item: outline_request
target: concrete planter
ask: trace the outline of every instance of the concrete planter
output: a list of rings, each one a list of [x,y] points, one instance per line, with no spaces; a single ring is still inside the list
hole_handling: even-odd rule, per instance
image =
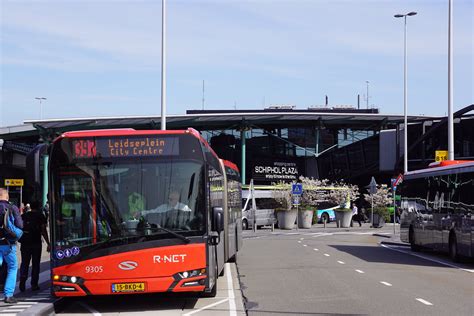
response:
[[[290,230],[294,227],[296,220],[297,212],[296,208],[291,210],[283,211],[278,211],[277,213],[278,225],[280,229],[286,229]]]
[[[313,213],[313,211],[311,210],[300,210],[298,213],[298,227],[308,229],[312,227]]]
[[[385,223],[385,219],[384,219],[383,215],[382,215],[375,213],[373,214],[374,222],[373,224],[372,222],[372,226],[375,228],[379,228],[383,227]]]
[[[336,219],[337,227],[342,228],[349,228],[350,226],[351,221],[352,217],[352,213],[349,209],[349,211],[345,211],[335,210],[335,215]]]

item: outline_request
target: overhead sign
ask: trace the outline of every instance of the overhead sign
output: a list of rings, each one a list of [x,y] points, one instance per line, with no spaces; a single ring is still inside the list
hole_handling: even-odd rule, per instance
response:
[[[6,186],[24,186],[24,179],[5,179],[4,184]]]
[[[303,191],[303,187],[301,183],[293,183],[292,186],[292,194],[295,195],[302,195]]]
[[[448,159],[448,151],[444,150],[436,150],[435,153],[435,161],[437,162],[444,161]]]

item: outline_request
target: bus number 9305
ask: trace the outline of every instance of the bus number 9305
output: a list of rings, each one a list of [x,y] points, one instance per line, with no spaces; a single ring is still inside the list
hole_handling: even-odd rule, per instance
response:
[[[85,268],[85,272],[88,273],[99,273],[103,272],[103,266],[86,266]]]

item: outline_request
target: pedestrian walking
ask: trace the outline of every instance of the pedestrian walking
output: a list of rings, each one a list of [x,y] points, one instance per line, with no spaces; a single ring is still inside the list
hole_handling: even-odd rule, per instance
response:
[[[47,251],[50,252],[50,243],[46,228],[46,219],[40,208],[40,203],[34,200],[31,204],[31,210],[23,214],[22,217],[24,225],[24,234],[20,240],[21,246],[21,255],[20,278],[19,289],[23,292],[25,291],[26,281],[28,278],[30,261],[32,263],[31,280],[31,289],[35,291],[39,290],[39,281],[40,265],[42,249],[42,235],[47,245]]]
[[[16,206],[10,204],[8,191],[4,187],[0,187],[0,219],[2,219],[0,226],[1,226],[0,233],[0,263],[7,263],[7,274],[4,289],[4,296],[5,294],[4,303],[13,304],[17,303],[17,299],[13,296],[16,283],[18,265],[16,251],[16,239],[12,235],[12,227],[17,233],[19,229],[23,229],[23,222],[19,210]],[[5,215],[11,213],[11,216],[5,216]],[[13,227],[9,224],[12,224],[16,227]],[[9,225],[5,225],[6,222]]]
[[[355,203],[353,205],[352,214],[353,218],[355,218],[359,225],[359,227],[363,226],[361,224],[361,214],[359,214],[358,209]]]

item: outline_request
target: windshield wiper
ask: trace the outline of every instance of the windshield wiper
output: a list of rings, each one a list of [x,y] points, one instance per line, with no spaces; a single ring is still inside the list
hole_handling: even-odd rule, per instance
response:
[[[148,229],[155,230],[161,230],[170,234],[185,242],[185,243],[189,243],[191,240],[185,236],[183,235],[168,229],[160,226],[156,226],[158,227],[153,227]]]

